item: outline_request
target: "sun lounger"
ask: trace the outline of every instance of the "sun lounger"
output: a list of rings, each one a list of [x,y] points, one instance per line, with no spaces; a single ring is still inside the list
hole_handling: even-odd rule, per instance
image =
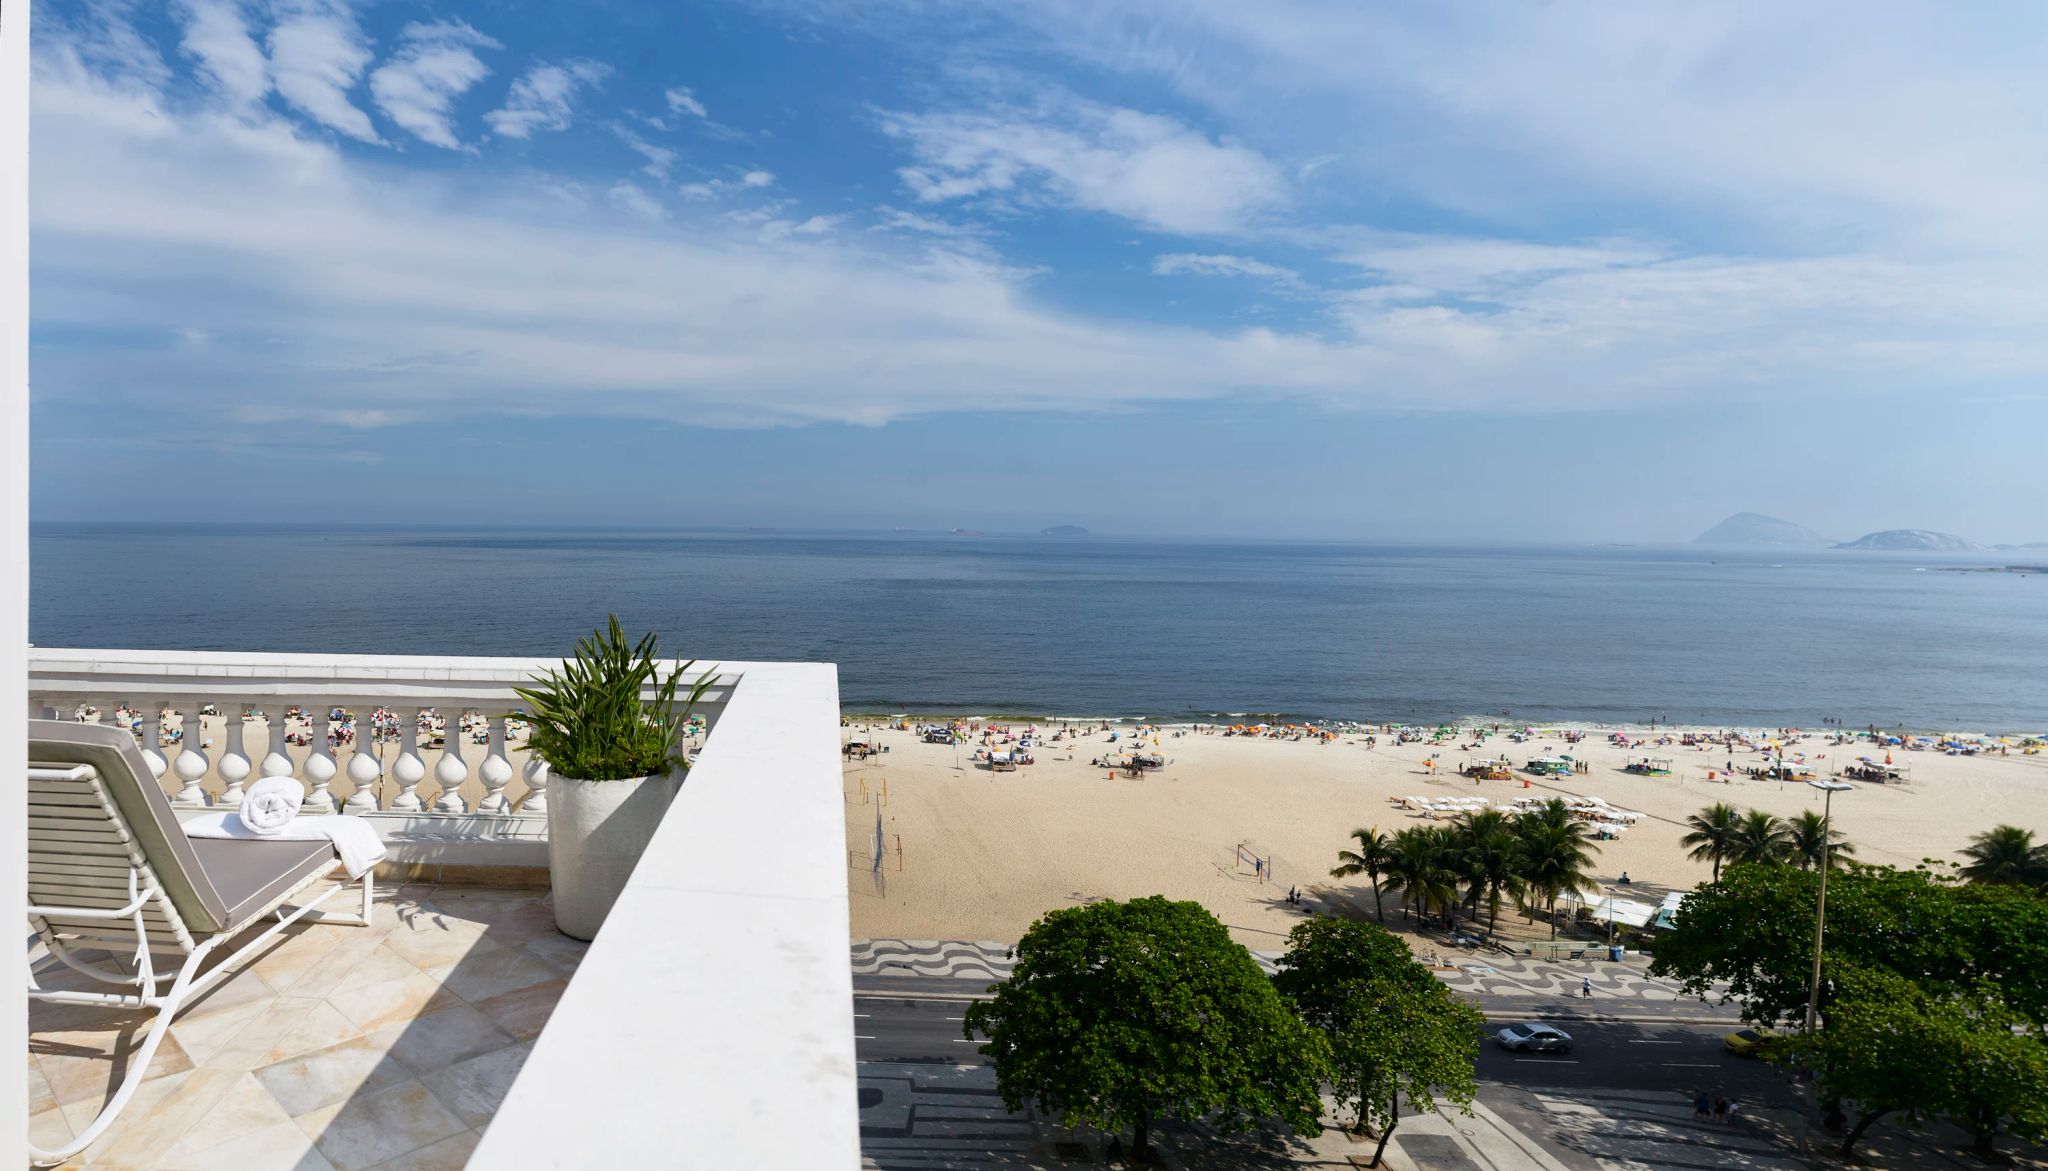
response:
[[[285,928],[349,886],[335,882],[306,901],[285,905],[338,871],[342,863],[331,841],[189,839],[129,732],[115,727],[32,719],[27,786],[29,836],[28,923],[50,956],[110,990],[44,989],[31,969],[28,995],[33,1000],[155,1012],[143,1043],[129,1055],[122,1082],[96,1118],[62,1149],[30,1151],[36,1166],[58,1164],[84,1150],[109,1127],[138,1087],[163,1036],[181,1008],[228,975]],[[319,921],[369,925],[374,871],[360,876],[361,913],[313,915]],[[274,919],[263,931],[247,934],[259,921]]]

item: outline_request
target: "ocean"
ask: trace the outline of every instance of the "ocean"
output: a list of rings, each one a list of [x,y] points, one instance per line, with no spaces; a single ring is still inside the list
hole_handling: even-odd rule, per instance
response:
[[[1151,717],[1175,722],[1257,715],[1417,723],[1471,715],[1554,722],[1891,726],[2037,732],[2048,726],[2048,575],[1953,572],[1957,566],[2027,560],[2018,554],[1971,559],[1889,554],[1755,552],[1691,547],[1477,548],[1203,541],[811,534],[50,524],[31,530],[31,638],[36,645],[166,649],[554,656],[615,611],[631,630],[658,630],[664,651],[708,660],[826,660],[837,664],[848,711]]]

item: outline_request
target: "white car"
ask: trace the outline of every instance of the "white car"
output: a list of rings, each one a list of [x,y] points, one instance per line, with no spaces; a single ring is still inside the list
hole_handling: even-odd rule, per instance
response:
[[[1572,1043],[1572,1038],[1562,1030],[1548,1025],[1537,1023],[1520,1023],[1504,1027],[1496,1033],[1496,1040],[1501,1047],[1518,1052],[1568,1052]]]

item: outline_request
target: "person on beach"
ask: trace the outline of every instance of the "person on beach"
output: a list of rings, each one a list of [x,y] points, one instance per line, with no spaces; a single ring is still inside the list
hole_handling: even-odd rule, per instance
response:
[[[1581,997],[1590,999],[1592,996],[1592,987],[1589,976],[1582,978]]]
[[[1694,1119],[1699,1120],[1704,1120],[1708,1117],[1710,1107],[1708,1095],[1702,1088],[1694,1091],[1693,1101]]]
[[[1718,1123],[1726,1123],[1730,1108],[1730,1104],[1725,1095],[1718,1095],[1714,1101],[1713,1110],[1714,1121]]]

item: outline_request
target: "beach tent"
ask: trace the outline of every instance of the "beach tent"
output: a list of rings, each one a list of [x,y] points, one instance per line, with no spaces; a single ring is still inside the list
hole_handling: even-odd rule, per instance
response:
[[[1612,925],[1645,928],[1661,909],[1639,901],[1609,896],[1601,900],[1591,908],[1594,916]]]

